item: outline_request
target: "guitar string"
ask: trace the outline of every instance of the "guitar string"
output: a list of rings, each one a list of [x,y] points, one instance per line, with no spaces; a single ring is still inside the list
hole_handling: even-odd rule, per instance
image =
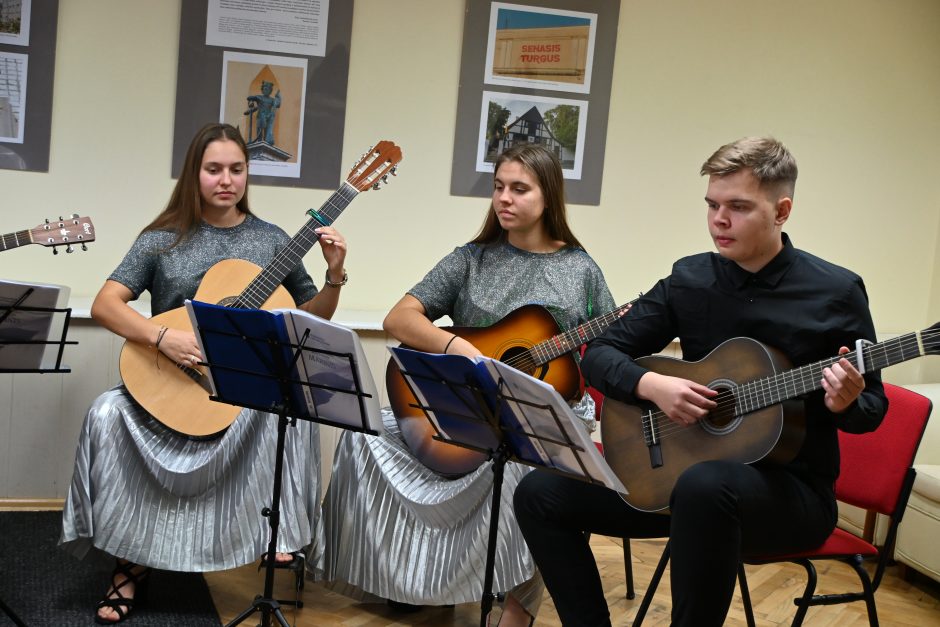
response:
[[[793,388],[794,392],[792,396],[786,394],[786,383],[773,387],[770,384],[773,379],[786,379],[788,375],[791,380],[799,374],[801,378],[800,394],[821,388],[822,370],[839,360],[841,356],[801,367],[782,374],[755,380],[741,385],[733,391],[727,391],[712,399],[721,404],[719,411],[712,411],[710,415],[723,420],[729,420],[738,415],[742,416],[762,408],[775,404],[781,400],[772,395],[782,390],[787,397],[797,396],[795,384]],[[900,349],[901,359],[893,363],[907,360],[905,348],[914,348],[911,356],[920,356],[914,333],[909,335],[863,349],[863,353],[867,351],[869,361],[873,356],[874,349],[884,349],[884,344],[895,344],[901,338]],[[659,422],[664,418],[668,420],[667,427],[658,429],[657,438],[669,437],[686,431],[685,426],[674,423],[662,411],[653,412],[653,419]],[[734,397],[754,399],[757,394],[763,394],[764,398],[751,409],[736,411],[737,405],[734,401]],[[812,383],[807,388],[807,381],[802,376],[802,372],[811,372],[815,375],[812,379]],[[938,332],[927,330],[922,335],[929,343]],[[644,434],[649,441],[649,429],[644,426]],[[850,353],[845,356],[850,358],[855,356]],[[736,393],[743,388],[744,394]],[[888,354],[882,350],[886,359]],[[754,388],[760,388],[754,393]]]
[[[29,236],[30,232],[29,230],[25,230],[7,234],[2,236],[2,241],[5,249],[16,247],[24,244],[31,243]],[[22,244],[20,240],[21,236],[23,240]]]
[[[724,390],[712,399],[720,405],[707,416],[720,421],[730,421],[738,417],[743,418],[749,414],[788,399],[821,388],[822,371],[844,357],[854,364],[854,352],[802,366],[783,373],[745,382],[733,390]],[[931,353],[925,350],[922,354],[915,333],[909,333],[897,338],[863,348],[863,358],[867,363],[874,360],[876,350],[880,353],[882,366],[870,370],[874,370]],[[687,433],[687,427],[695,425],[681,425],[674,422],[660,409],[649,414],[650,421],[643,421],[643,437],[648,443],[652,438],[651,431],[655,428],[657,440]],[[928,343],[932,350],[940,349],[940,329],[931,328],[921,332],[921,339],[926,350]],[[787,394],[787,377],[792,381],[798,376],[801,382],[800,393]],[[742,397],[756,402],[752,409],[737,411],[739,405],[734,399]],[[771,383],[775,379],[781,379],[785,383],[775,386]],[[807,371],[815,375],[811,382],[804,375]],[[798,389],[793,383],[792,388],[794,392]],[[888,344],[896,346],[889,350]],[[744,394],[737,393],[743,388]],[[937,346],[933,346],[933,342],[938,342]]]
[[[821,388],[818,382],[822,377],[822,370],[842,358],[841,356],[804,366],[782,374],[748,382],[735,389],[763,387],[763,394],[780,392],[781,385],[774,388],[769,387],[770,381],[775,378],[781,378],[799,371],[811,371],[818,374],[813,387],[806,389],[804,380],[804,387],[800,388],[803,392]],[[734,400],[735,391],[727,391],[712,399],[720,403],[720,410],[711,412],[710,416],[716,416],[720,419],[730,420],[736,415],[744,416],[749,413],[774,404],[782,399],[765,402],[747,411],[736,412]],[[912,356],[920,356],[916,338],[913,333],[905,336],[863,349],[863,353],[867,351],[869,360],[873,355],[874,349],[881,349],[886,359],[889,355],[884,350],[884,344],[899,344],[902,359],[892,362],[897,363],[907,360],[905,348],[913,348]],[[668,419],[663,411],[653,412],[652,417],[658,424],[665,417],[667,426],[658,428],[657,438],[668,437],[686,432],[686,426],[677,424]],[[929,343],[935,340],[940,331],[926,330],[921,337]],[[648,441],[650,428],[644,425],[644,435]],[[854,357],[850,352],[846,357]],[[755,393],[751,391],[750,396],[754,397]],[[747,397],[747,389],[743,396]]]
[[[568,352],[572,352],[581,346],[602,333],[613,321],[622,316],[629,307],[633,305],[636,301],[631,302],[621,306],[612,311],[539,343],[521,353],[508,358],[504,363],[523,372],[532,372],[539,366],[548,362]],[[580,329],[586,329],[591,333],[579,333]]]
[[[238,306],[249,308],[259,308],[297,265],[301,259],[320,238],[312,231],[322,225],[315,218],[311,218],[290,241],[284,248],[279,251],[268,265],[243,291],[236,300]],[[321,214],[328,217],[328,221],[332,223],[352,201],[359,192],[346,183],[337,189],[320,209]],[[337,203],[335,199],[341,199],[343,203]]]

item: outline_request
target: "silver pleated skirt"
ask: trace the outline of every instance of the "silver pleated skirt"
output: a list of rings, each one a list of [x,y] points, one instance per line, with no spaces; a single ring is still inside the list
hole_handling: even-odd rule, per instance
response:
[[[85,557],[92,547],[135,563],[168,570],[198,572],[235,568],[258,559],[267,549],[270,538],[269,520],[261,515],[261,509],[271,505],[275,465],[278,416],[245,409],[221,437],[209,440],[193,440],[176,435],[147,414],[120,385],[98,397],[88,412],[79,439],[72,482],[64,505],[61,546],[78,557]],[[292,551],[310,545],[311,569],[315,574],[322,564],[323,531],[320,510],[319,430],[316,424],[302,420],[286,430],[278,551]]]
[[[333,590],[359,600],[374,601],[377,597],[419,605],[438,605],[473,602],[481,600],[490,518],[493,478],[490,461],[466,476],[450,480],[428,469],[413,456],[403,440],[393,414],[388,409],[382,410],[386,433],[379,437],[344,431],[336,451],[330,483],[323,507],[327,538],[324,577]],[[500,506],[493,592],[511,591],[533,616],[541,599],[542,585],[513,514],[512,498],[516,485],[531,468],[510,462],[505,467]]]

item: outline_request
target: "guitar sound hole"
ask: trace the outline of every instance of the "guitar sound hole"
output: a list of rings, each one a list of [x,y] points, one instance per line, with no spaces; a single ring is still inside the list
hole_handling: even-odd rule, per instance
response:
[[[528,348],[524,347],[514,347],[504,351],[500,356],[498,360],[543,381],[547,373],[548,367],[544,364],[540,366],[534,363],[529,354]]]
[[[736,416],[735,407],[734,386],[729,382],[722,382],[718,384],[713,382],[709,387],[719,393],[718,406],[704,419],[699,423],[707,432],[719,435],[727,433],[735,429],[741,421],[741,416]]]

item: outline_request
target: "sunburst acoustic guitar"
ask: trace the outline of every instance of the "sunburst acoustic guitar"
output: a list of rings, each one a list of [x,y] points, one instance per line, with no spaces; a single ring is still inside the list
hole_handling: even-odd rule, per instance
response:
[[[449,331],[471,342],[486,356],[499,360],[519,370],[549,383],[567,400],[577,398],[583,391],[579,368],[573,354],[579,347],[598,336],[614,321],[625,313],[633,303],[631,302],[563,333],[548,310],[538,305],[526,305],[515,310],[493,325],[486,327],[444,327]],[[434,439],[436,431],[421,409],[416,408],[417,401],[393,359],[389,359],[386,371],[386,386],[390,403],[406,443],[418,459],[430,469],[447,476],[458,476],[474,470],[488,458],[482,453]]]
[[[61,217],[56,221],[48,220],[32,229],[13,232],[0,236],[0,251],[4,251],[30,244],[36,244],[53,248],[53,253],[58,255],[58,246],[65,246],[67,254],[73,252],[73,245],[80,245],[82,250],[87,250],[86,244],[95,240],[95,230],[90,218],[74,214],[66,219]]]
[[[296,267],[318,239],[315,229],[333,223],[359,192],[377,188],[396,167],[402,157],[401,149],[390,141],[380,141],[354,166],[343,184],[319,209],[306,212],[312,217],[263,270],[248,261],[234,259],[224,260],[212,266],[203,277],[194,299],[238,308],[265,309],[297,307],[281,283],[288,273]],[[202,367],[179,366],[168,359],[157,349],[142,343],[126,341],[120,355],[120,372],[125,385],[136,401],[160,422],[176,432],[193,437],[208,437],[224,431],[234,420],[240,411],[239,407],[210,400],[211,390],[206,372]],[[169,328],[192,331],[186,307],[180,307],[152,317],[154,322]]]
[[[652,404],[636,406],[605,397],[600,421],[606,461],[630,493],[623,498],[636,509],[653,512],[666,509],[672,490],[679,475],[693,464],[708,460],[725,460],[751,463],[764,459],[785,464],[794,457],[802,444],[804,420],[801,403],[794,399],[821,388],[824,369],[844,357],[862,372],[878,370],[921,356],[940,353],[940,322],[922,331],[910,333],[875,344],[862,344],[855,351],[793,369],[781,353],[753,339],[736,337],[721,344],[702,360],[693,363],[658,355],[638,359],[637,363],[654,372],[692,380],[720,392],[715,399],[719,406],[702,420],[691,426],[679,426]]]

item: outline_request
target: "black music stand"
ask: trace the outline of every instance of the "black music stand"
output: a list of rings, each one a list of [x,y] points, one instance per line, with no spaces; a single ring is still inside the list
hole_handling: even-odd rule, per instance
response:
[[[212,400],[278,414],[278,432],[271,506],[262,508],[261,513],[269,520],[270,536],[267,553],[264,592],[256,597],[251,605],[225,626],[236,626],[256,612],[262,612],[262,625],[268,627],[272,614],[283,627],[289,627],[280,607],[283,602],[273,598],[273,585],[279,520],[284,446],[287,425],[302,419],[375,435],[380,419],[376,395],[366,392],[365,388],[374,389],[368,367],[355,339],[349,351],[336,351],[311,345],[311,336],[322,337],[326,326],[337,330],[338,326],[300,311],[290,310],[288,314],[258,310],[236,309],[192,301],[186,302],[209,373],[213,391]],[[356,408],[356,423],[346,417],[350,407]]]
[[[42,360],[37,363],[34,356],[19,352],[13,355],[13,362],[20,358],[27,363],[22,367],[0,367],[0,373],[69,373],[71,368],[63,367],[61,363],[65,345],[76,345],[77,341],[66,341],[72,308],[34,307],[22,305],[35,291],[34,286],[23,285],[24,291],[8,305],[0,305],[0,348],[18,345],[33,346],[59,346],[53,367],[43,367]],[[52,324],[47,324],[42,339],[35,339],[35,334],[22,335],[32,339],[4,339],[5,336],[18,337],[15,333],[7,335],[5,324],[10,325],[16,318],[17,312],[27,316],[38,314],[51,318],[59,313],[65,315],[60,336],[56,339],[50,339],[49,334]],[[27,626],[4,601],[0,598],[0,609],[19,627]],[[4,363],[9,361],[5,356]]]
[[[472,361],[462,356],[431,354],[400,348],[389,348],[418,403],[414,406],[424,411],[436,432],[435,439],[487,454],[493,462],[494,479],[481,607],[481,627],[485,627],[496,596],[492,591],[501,494],[505,463],[512,461],[606,486],[623,494],[628,492],[603,459],[581,423],[561,396],[550,385],[485,356]]]

